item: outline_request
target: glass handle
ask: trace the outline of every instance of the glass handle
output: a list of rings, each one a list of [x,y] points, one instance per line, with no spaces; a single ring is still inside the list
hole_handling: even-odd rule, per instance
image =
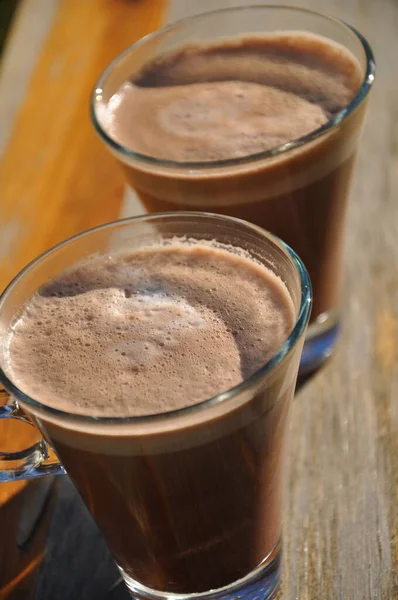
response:
[[[3,452],[0,448],[0,482],[6,482],[21,479],[29,479],[52,475],[65,474],[65,470],[43,438],[30,447],[14,452]],[[34,426],[25,414],[20,408],[16,400],[11,397],[4,389],[0,387],[0,419],[16,419],[28,424],[33,427]]]

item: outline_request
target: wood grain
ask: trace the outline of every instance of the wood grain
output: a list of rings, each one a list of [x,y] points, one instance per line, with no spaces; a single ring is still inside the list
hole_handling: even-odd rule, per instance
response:
[[[34,257],[57,242],[84,229],[118,217],[124,186],[122,175],[113,160],[95,137],[89,118],[88,107],[90,94],[96,79],[112,58],[137,39],[157,27],[161,21],[166,4],[163,0],[60,0],[51,26],[30,80],[22,105],[17,113],[11,136],[0,165],[0,288],[4,286],[18,270]]]
[[[290,0],[290,4],[302,5],[339,16],[360,30],[373,45],[379,69],[363,140],[348,219],[343,332],[337,349],[331,361],[299,390],[293,407],[284,526],[284,567],[282,588],[277,600],[398,600],[398,194],[398,3],[394,0]],[[56,36],[45,50],[46,68],[38,66],[29,89],[38,89],[55,63],[55,79],[65,72],[80,90],[67,90],[74,109],[51,86],[45,113],[56,129],[37,156],[37,145],[26,139],[23,126],[30,127],[31,105],[40,114],[40,94],[32,105],[28,93],[7,152],[14,151],[2,173],[2,187],[6,181],[7,223],[20,243],[12,266],[1,266],[4,279],[32,254],[70,232],[111,216],[120,198],[122,182],[94,140],[81,112],[94,78],[93,71],[115,51],[120,40],[111,40],[111,15],[106,26],[104,15],[115,5],[119,15],[142,8],[149,11],[149,2],[96,2],[103,12],[90,32],[88,9],[82,8],[86,25],[72,25],[91,39],[82,55],[83,72],[73,75],[78,49],[69,49],[67,63],[53,61],[67,51]],[[113,585],[118,578],[106,547],[76,493],[65,478],[61,483],[62,493],[37,594],[37,600],[67,600],[79,597],[85,600],[127,598],[125,588]],[[173,19],[203,10],[236,4],[233,0],[173,0],[171,14]],[[46,117],[40,116],[42,127],[34,125],[35,140],[41,139]],[[85,2],[64,1],[62,11],[69,11]],[[113,50],[97,46],[106,37]],[[82,132],[72,131],[71,123],[82,125]],[[130,35],[126,23],[123,35]],[[29,204],[26,194],[37,203]],[[63,31],[64,41],[71,38]]]
[[[279,599],[315,600],[319,598],[365,600],[395,600],[398,596],[398,377],[397,359],[398,326],[398,196],[398,83],[396,61],[398,53],[398,4],[394,1],[353,0],[349,3],[325,1],[307,2],[310,7],[342,17],[361,31],[373,46],[377,64],[376,84],[372,96],[349,210],[346,251],[346,277],[343,332],[336,352],[331,361],[297,395],[292,418],[291,443],[285,517],[285,553],[283,586]]]

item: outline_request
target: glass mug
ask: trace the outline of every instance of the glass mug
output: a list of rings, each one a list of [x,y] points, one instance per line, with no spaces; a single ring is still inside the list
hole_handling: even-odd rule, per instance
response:
[[[269,599],[277,588],[280,576],[282,484],[289,410],[294,390],[311,304],[311,289],[308,274],[298,256],[277,238],[256,226],[237,219],[210,214],[187,212],[144,216],[111,223],[78,235],[48,251],[25,268],[4,291],[0,301],[0,380],[10,397],[0,414],[4,418],[31,420],[43,434],[43,439],[31,447],[12,454],[1,453],[1,480],[29,479],[67,471],[106,538],[127,587],[134,597],[145,599],[184,598],[252,598],[254,593]],[[68,413],[45,405],[39,399],[29,397],[15,385],[4,355],[5,336],[24,302],[49,278],[91,254],[107,254],[141,248],[176,236],[204,240],[212,240],[244,249],[278,275],[286,285],[294,305],[295,323],[292,332],[270,361],[236,387],[191,407],[145,417],[105,418]],[[50,448],[54,449],[60,461],[49,455]]]
[[[198,210],[231,215],[254,223],[277,235],[298,253],[309,272],[313,288],[313,308],[300,368],[301,374],[317,368],[330,354],[338,334],[345,215],[353,168],[369,92],[374,79],[375,65],[371,48],[361,34],[340,20],[310,10],[289,6],[258,5],[229,8],[198,15],[178,22],[149,35],[135,43],[112,62],[97,81],[91,100],[92,121],[98,134],[123,167],[128,183],[134,188],[148,213],[170,210]],[[104,107],[123,82],[134,77],[149,61],[189,44],[211,44],[239,36],[258,36],[275,31],[280,32],[307,32],[324,37],[345,47],[358,61],[362,74],[362,84],[352,101],[320,128],[296,140],[264,152],[233,159],[201,162],[176,162],[134,152],[132,148],[120,145],[109,134],[103,121]],[[222,80],[233,79],[228,71]],[[153,85],[163,85],[155,79]]]
[[[47,477],[28,481],[18,478],[4,483],[1,471],[2,465],[2,451],[13,452],[36,443],[40,433],[29,424],[10,419],[1,419],[0,424],[0,600],[26,600],[33,599],[36,591],[36,582],[44,560],[47,539],[54,512],[57,496],[56,477]],[[8,399],[0,390],[0,405]]]

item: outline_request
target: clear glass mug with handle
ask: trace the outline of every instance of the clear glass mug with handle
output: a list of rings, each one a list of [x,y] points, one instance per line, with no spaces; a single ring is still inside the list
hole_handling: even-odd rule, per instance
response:
[[[31,447],[12,454],[0,453],[0,480],[27,479],[68,472],[106,538],[129,591],[137,598],[212,598],[253,597],[253,592],[265,598],[272,597],[280,581],[281,516],[284,458],[287,438],[289,409],[293,395],[311,304],[311,288],[308,274],[298,256],[279,239],[254,225],[230,217],[188,212],[144,216],[108,224],[81,234],[55,247],[28,265],[5,290],[0,300],[0,382],[4,387],[1,393],[9,399],[0,409],[0,417],[33,422],[43,434],[43,439]],[[289,337],[272,358],[250,377],[230,390],[187,408],[143,417],[98,417],[59,410],[25,394],[14,382],[6,352],[8,334],[25,301],[46,281],[82,259],[94,254],[108,254],[145,247],[176,237],[209,240],[243,249],[278,275],[286,285],[294,306],[295,322]]]

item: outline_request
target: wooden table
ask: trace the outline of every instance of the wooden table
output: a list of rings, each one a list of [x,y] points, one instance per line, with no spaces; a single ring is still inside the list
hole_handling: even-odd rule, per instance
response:
[[[377,83],[372,97],[349,214],[347,247],[344,330],[337,351],[329,363],[299,390],[293,410],[284,532],[284,574],[280,600],[355,599],[392,600],[398,597],[398,196],[398,3],[394,0],[289,0],[341,17],[356,26],[373,45],[378,63]],[[6,50],[0,84],[0,150],[3,154],[0,170],[0,288],[32,257],[61,239],[93,225],[140,210],[135,198],[125,193],[122,175],[93,133],[88,117],[88,96],[96,77],[107,62],[129,43],[166,20],[218,6],[237,4],[210,0],[173,0],[167,7],[163,0],[23,0]],[[111,587],[118,579],[106,547],[66,477],[61,483],[61,495],[36,598],[43,600],[126,598],[123,586]]]

